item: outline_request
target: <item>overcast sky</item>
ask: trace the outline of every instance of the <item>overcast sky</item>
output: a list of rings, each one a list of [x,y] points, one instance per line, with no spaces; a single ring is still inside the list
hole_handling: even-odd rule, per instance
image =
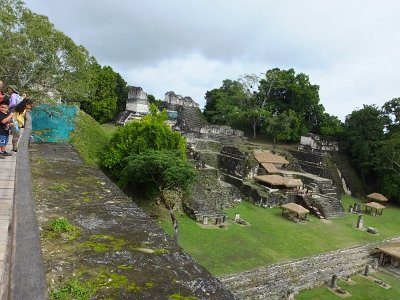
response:
[[[363,104],[375,104],[380,107],[387,101],[400,96],[400,17],[400,1],[393,0],[206,0],[49,0],[25,0],[26,6],[34,12],[48,16],[56,28],[86,48],[102,66],[108,65],[123,76],[129,85],[142,87],[145,92],[163,100],[167,90],[183,96],[190,96],[203,107],[205,103],[204,96],[207,91],[220,87],[225,79],[237,80],[242,75],[263,73],[272,68],[288,69],[293,68],[298,73],[306,73],[310,78],[310,82],[320,86],[320,99],[327,112],[337,116],[342,120],[355,109],[362,108]]]

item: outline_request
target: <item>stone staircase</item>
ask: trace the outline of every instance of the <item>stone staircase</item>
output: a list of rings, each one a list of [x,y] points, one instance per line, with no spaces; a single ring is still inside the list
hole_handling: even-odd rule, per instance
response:
[[[116,117],[116,122],[114,122],[118,125],[125,125],[126,122],[129,118],[132,112],[130,111],[125,111],[127,110],[120,112],[117,118]]]
[[[366,194],[366,192],[362,182],[351,166],[344,154],[339,153],[336,153],[332,154],[336,165],[345,181],[348,188],[350,190],[353,197],[364,197]]]
[[[178,118],[177,125],[180,127],[181,131],[188,132],[199,132],[201,127],[206,125],[208,124],[206,120],[202,118],[202,115],[200,109],[195,107],[191,107],[179,106],[178,109]]]
[[[308,197],[308,201],[311,207],[315,207],[324,218],[328,219],[340,217],[344,216],[345,212],[340,200],[340,196],[337,191],[337,189],[328,182],[324,181],[325,182],[318,182],[310,184],[307,188],[312,191],[312,196]]]

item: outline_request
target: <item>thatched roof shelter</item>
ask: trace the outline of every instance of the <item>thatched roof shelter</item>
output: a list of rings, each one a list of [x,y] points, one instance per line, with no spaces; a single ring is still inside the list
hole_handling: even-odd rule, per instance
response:
[[[289,211],[293,212],[297,214],[308,214],[309,212],[309,210],[300,205],[292,202],[279,206],[283,209],[285,209]]]
[[[368,202],[370,203],[366,203],[365,206],[376,209],[382,209],[386,207],[378,203],[374,202]]]
[[[303,220],[303,221],[307,220],[307,215],[309,212],[309,210],[295,203],[291,202],[280,206],[282,209],[282,216],[292,221],[297,222]]]
[[[396,242],[389,244],[380,247],[377,249],[384,253],[389,255],[398,259],[400,259],[400,242]]]
[[[367,198],[371,198],[369,199],[385,202],[383,201],[388,201],[388,199],[386,197],[379,193],[372,193],[368,195],[367,194]]]
[[[256,160],[260,163],[264,163],[283,164],[289,164],[289,160],[288,162],[283,156],[277,155],[269,151],[256,151],[254,153]]]
[[[303,183],[300,179],[296,179],[288,178],[278,175],[258,175],[260,176],[255,176],[254,178],[259,181],[273,186],[277,186],[294,187],[299,187],[303,185]]]
[[[374,202],[370,202],[365,204],[366,208],[365,207],[365,212],[373,213],[373,210],[375,210],[374,214],[378,214],[382,215],[383,211],[383,209],[386,207],[378,203]]]
[[[274,164],[270,163],[261,163],[261,164],[267,172],[271,174],[278,173],[279,173],[279,171]]]

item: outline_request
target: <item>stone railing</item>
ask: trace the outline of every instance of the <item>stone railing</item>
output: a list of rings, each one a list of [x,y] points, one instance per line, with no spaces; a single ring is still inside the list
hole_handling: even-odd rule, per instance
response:
[[[6,287],[3,292],[2,299],[32,299],[43,300],[48,299],[48,294],[39,234],[39,230],[35,210],[35,204],[32,191],[32,185],[29,156],[29,145],[32,128],[30,114],[27,112],[26,117],[25,128],[20,138],[17,156],[15,176],[13,213],[11,223],[11,228],[9,241],[7,246],[4,278],[3,283]]]
[[[400,237],[398,237],[379,242],[376,242],[354,247],[337,250],[301,259],[279,263],[241,273],[224,276],[220,278],[224,285],[229,289],[240,299],[280,299],[289,292],[296,293],[304,289],[312,288],[320,285],[329,282],[333,275],[341,277],[348,276],[363,270],[367,264],[372,264],[373,260],[373,256],[376,252],[376,248],[385,243],[392,242],[400,242]]]

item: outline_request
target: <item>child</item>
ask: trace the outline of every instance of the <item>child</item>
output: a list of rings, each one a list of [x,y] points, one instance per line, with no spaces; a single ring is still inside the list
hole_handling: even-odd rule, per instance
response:
[[[32,108],[33,104],[32,100],[28,98],[24,98],[16,107],[14,111],[13,125],[11,126],[12,142],[12,147],[13,145],[12,151],[17,152],[17,147],[20,136],[21,131],[24,126],[25,120],[25,115],[26,111],[30,111]]]
[[[13,113],[8,113],[8,103],[1,102],[3,103],[0,103],[0,158],[4,158],[4,156],[10,156],[13,154],[6,152],[6,146],[8,142],[9,137],[9,133],[10,123],[12,119],[13,115]]]

